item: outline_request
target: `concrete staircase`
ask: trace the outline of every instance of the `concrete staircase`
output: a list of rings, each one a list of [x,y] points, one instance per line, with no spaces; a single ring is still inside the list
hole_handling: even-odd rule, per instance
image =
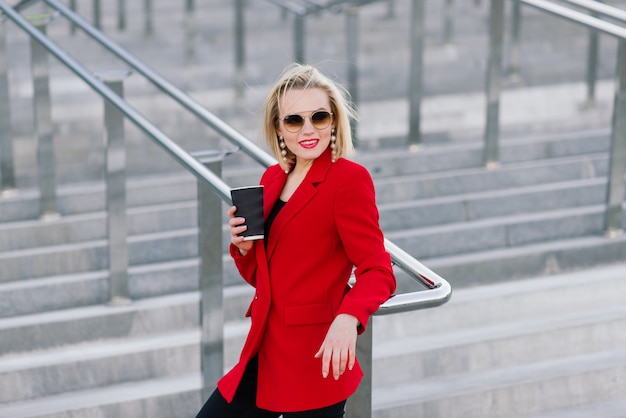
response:
[[[626,281],[626,237],[604,238],[603,215],[608,155],[612,81],[601,80],[595,109],[580,109],[584,94],[577,71],[584,61],[563,52],[562,45],[581,44],[587,34],[530,12],[525,44],[531,51],[523,73],[525,82],[511,81],[503,99],[502,166],[492,171],[482,167],[480,92],[483,77],[486,4],[459,4],[455,10],[458,31],[456,47],[442,47],[439,41],[440,4],[429,5],[424,143],[416,153],[406,151],[406,87],[407,34],[409,2],[396,1],[397,19],[387,19],[383,3],[362,9],[362,81],[359,161],[369,169],[375,180],[382,224],[386,236],[450,281],[455,290],[452,302],[441,308],[375,319],[374,417],[529,417],[626,416],[623,332],[626,310],[622,307]],[[196,183],[131,126],[127,130],[130,167],[127,190],[131,305],[109,305],[104,190],[102,180],[102,102],[59,66],[51,65],[58,165],[60,219],[40,220],[35,180],[25,38],[10,30],[12,111],[15,122],[18,191],[0,197],[0,417],[193,417],[202,403],[200,389]],[[104,8],[104,30],[249,137],[258,138],[258,107],[273,78],[291,58],[291,47],[284,46],[291,26],[270,3],[249,0],[249,88],[243,101],[234,98],[232,58],[232,1],[215,0],[198,9],[197,21],[201,23],[196,44],[196,64],[185,66],[180,44],[184,38],[182,6],[155,0],[155,28],[171,27],[145,39],[137,18],[125,33],[114,31],[115,11]],[[189,151],[226,145],[219,138],[178,109],[134,75],[125,84],[128,99]],[[343,77],[343,18],[326,14],[310,18],[310,60]],[[225,254],[226,368],[235,362],[248,325],[241,315],[252,294],[242,283]],[[79,36],[69,38],[67,25],[55,20],[48,32],[82,57],[95,70],[117,65]],[[232,186],[257,183],[261,168],[237,154],[226,159],[223,178]],[[601,76],[612,74],[612,44],[603,40]],[[417,289],[399,272],[399,291]],[[536,34],[548,26],[555,35],[550,44]],[[90,2],[79,2],[79,11],[90,17]],[[140,17],[139,2],[131,2],[129,13]],[[387,49],[393,60],[379,57]]]
[[[621,418],[626,412],[624,394],[626,390],[624,336],[622,331],[626,320],[626,309],[623,302],[626,272],[623,264],[579,272],[461,289],[457,291],[449,304],[435,310],[376,319],[378,341],[375,346],[374,403],[375,417],[588,417]]]

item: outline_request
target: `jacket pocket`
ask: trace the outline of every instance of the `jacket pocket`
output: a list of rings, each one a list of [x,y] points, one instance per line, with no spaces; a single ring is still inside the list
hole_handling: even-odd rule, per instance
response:
[[[284,312],[285,322],[286,325],[308,325],[330,323],[333,319],[333,313],[331,305],[325,301],[321,303],[317,303],[293,305],[287,305]]]

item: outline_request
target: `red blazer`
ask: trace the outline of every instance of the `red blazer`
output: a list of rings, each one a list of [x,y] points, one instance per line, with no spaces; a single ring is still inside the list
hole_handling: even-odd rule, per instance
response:
[[[257,289],[247,314],[251,319],[251,327],[242,351],[239,363],[218,382],[218,388],[227,401],[231,402],[248,361],[258,352],[258,379],[257,404],[260,408],[280,412],[300,411],[325,407],[347,399],[356,389],[363,374],[358,362],[351,372],[347,370],[336,382],[331,376],[325,379],[321,376],[321,359],[314,358],[335,315],[346,312],[357,317],[362,325],[359,331],[363,332],[370,316],[395,290],[395,279],[389,254],[385,251],[383,237],[379,224],[372,178],[364,167],[342,158],[332,164],[329,150],[316,160],[301,184],[274,220],[266,250],[262,240],[256,241],[252,249],[244,256],[231,244],[231,254],[242,277]],[[287,176],[279,165],[269,167],[260,180],[264,187],[264,211],[266,218],[283,189]],[[346,286],[355,265],[356,284],[350,289]]]

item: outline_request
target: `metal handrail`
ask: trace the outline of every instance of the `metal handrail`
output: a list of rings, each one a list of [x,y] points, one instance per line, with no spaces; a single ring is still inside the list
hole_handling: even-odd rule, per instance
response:
[[[605,217],[604,221],[605,235],[609,237],[619,236],[623,233],[622,208],[624,200],[624,169],[626,165],[626,158],[624,152],[626,144],[626,28],[617,25],[583,13],[569,9],[565,7],[550,3],[545,0],[516,0],[531,7],[571,21],[614,37],[618,39],[617,66],[617,86],[615,94],[612,121],[611,148],[609,156],[609,167]],[[597,10],[605,15],[620,16],[618,9],[607,6],[603,8]],[[590,8],[590,3],[582,0],[577,0],[579,4],[584,4]],[[623,23],[620,17],[615,17]]]
[[[40,43],[73,72],[130,119],[136,126],[150,137],[184,167],[202,181],[208,184],[220,197],[225,202],[231,204],[230,189],[226,183],[185,151],[136,110],[103,83],[90,73],[78,62],[66,53],[55,43],[35,28],[17,12],[0,0],[0,9],[15,23]],[[163,91],[168,94],[256,160],[267,167],[276,163],[275,159],[228,125],[202,107],[182,91],[143,64],[122,48],[116,45],[72,11],[55,0],[43,0],[49,5],[57,10],[99,42],[142,74]],[[447,281],[385,238],[385,248],[390,253],[393,263],[407,273],[415,280],[425,286],[428,290],[395,295],[382,305],[377,313],[381,315],[420,309],[442,305],[451,298],[451,286]]]
[[[4,0],[0,0],[0,10],[16,24],[45,47],[51,53],[69,69],[132,121],[136,126],[154,140],[177,161],[198,178],[206,183],[225,201],[230,201],[230,189],[222,179],[204,166],[163,133],[152,123],[102,82],[62,49],[54,42],[37,29],[18,13],[5,3]]]
[[[270,155],[222,120],[201,105],[166,79],[139,60],[122,47],[116,44],[72,10],[57,0],[42,0],[47,4],[58,11],[97,42],[133,68],[151,82],[159,89],[172,98],[217,132],[239,147],[244,152],[258,162],[267,166],[274,164],[276,160]]]
[[[265,0],[283,9],[300,16],[304,16],[325,10],[336,11],[340,11],[342,6],[346,5],[353,6],[361,6],[378,1],[380,0],[322,0],[324,1],[316,0]]]
[[[512,0],[519,4],[527,5],[541,11],[614,37],[618,39],[616,89],[614,100],[612,123],[611,146],[609,157],[609,168],[605,217],[605,235],[609,237],[619,236],[623,233],[622,210],[624,198],[624,170],[626,163],[624,152],[626,145],[626,28],[617,25],[595,17],[599,14],[615,18],[624,24],[624,14],[611,6],[598,7],[587,0],[562,0],[588,9],[592,16],[545,0]],[[502,57],[502,49],[504,10],[504,0],[491,0],[490,32],[490,55],[488,65],[486,96],[487,94],[487,115],[485,135],[485,162],[487,166],[497,165],[499,104]]]
[[[626,22],[626,11],[617,8],[594,0],[560,0],[560,1],[572,4],[588,10],[610,18],[624,22]]]
[[[552,3],[546,0],[514,0],[539,10],[564,18],[573,22],[578,23],[590,28],[598,30],[606,34],[614,36],[621,39],[626,40],[626,29],[600,19],[568,8],[557,4]]]

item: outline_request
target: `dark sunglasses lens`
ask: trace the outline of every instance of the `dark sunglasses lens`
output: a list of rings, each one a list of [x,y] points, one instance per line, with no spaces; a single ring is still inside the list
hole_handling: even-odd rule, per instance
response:
[[[320,111],[312,114],[311,117],[312,124],[317,127],[325,127],[328,122],[329,124],[330,117],[330,113],[325,111]]]
[[[284,123],[287,128],[298,129],[302,127],[304,123],[304,120],[302,116],[298,115],[289,115],[284,118]]]

